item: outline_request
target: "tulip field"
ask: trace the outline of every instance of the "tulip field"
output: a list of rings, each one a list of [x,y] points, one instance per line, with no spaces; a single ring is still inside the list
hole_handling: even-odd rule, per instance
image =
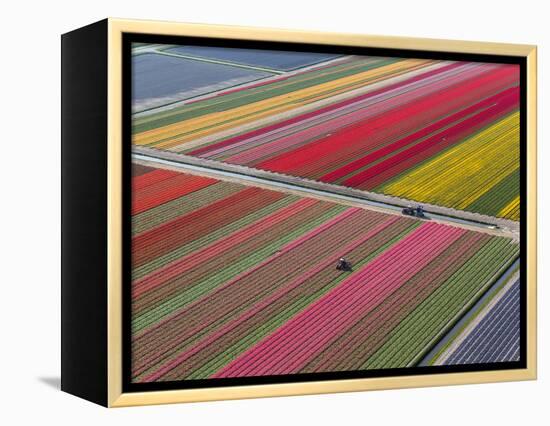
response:
[[[177,171],[134,165],[132,183],[131,381],[135,383],[377,369],[414,366],[455,321],[481,296],[516,259],[520,250],[516,240],[455,226],[427,221]],[[296,74],[297,81],[282,81],[248,94],[234,92],[230,103],[220,99],[224,109],[247,108],[249,100],[236,107],[240,97],[253,96],[265,105],[265,115],[255,108],[239,117],[232,112],[227,114],[228,124],[252,114],[254,123],[297,102],[305,105],[394,76],[408,81],[407,73],[416,73],[419,82],[424,73],[452,72],[455,79],[485,80],[476,90],[485,91],[486,105],[466,111],[461,119],[450,119],[468,95],[449,97],[448,124],[437,122],[438,129],[453,129],[440,151],[433,145],[420,153],[413,172],[427,168],[453,186],[453,176],[437,171],[460,166],[455,162],[477,150],[493,156],[490,141],[504,145],[515,127],[513,77],[509,74],[508,89],[502,85],[509,69],[496,66],[463,70],[470,78],[456,71],[465,65],[410,61],[346,60],[337,68],[320,69],[317,76]],[[213,102],[169,112],[160,128],[154,122],[142,123],[138,139],[163,144],[166,149],[186,150],[184,139],[194,132],[203,136],[224,123],[219,116],[200,110],[220,108]],[[406,138],[412,127],[427,132],[415,145],[431,140],[425,126],[407,121],[405,113],[403,122],[378,128],[370,139],[357,139],[365,156],[384,148],[379,132]],[[289,174],[305,166],[317,178],[349,165],[355,149],[350,148],[330,170],[308,163],[283,162]],[[246,155],[248,150],[240,151],[234,141],[224,145],[218,140],[192,149],[201,150],[197,155],[219,152],[223,160]],[[484,193],[476,198],[466,189],[467,194],[444,198],[444,203],[466,203],[465,197],[483,208],[497,209],[490,197],[491,190],[483,187]],[[356,109],[362,120],[341,125],[340,131],[359,135],[370,109]],[[378,183],[384,191],[407,191],[404,174]],[[342,105],[328,102],[326,120],[346,120],[350,117],[333,115]],[[514,187],[488,171],[488,179],[504,191]],[[352,263],[352,271],[338,270],[335,265],[342,256]],[[311,153],[310,142],[287,144],[289,148]],[[430,114],[444,114],[441,106],[421,110],[427,124]],[[307,128],[279,123],[271,125],[304,133]],[[437,187],[431,192],[427,188],[414,197],[438,197]],[[195,130],[177,124],[184,115],[195,124]],[[280,91],[280,103],[272,103],[274,95],[264,96],[269,90]],[[309,130],[324,124],[315,112]],[[260,139],[270,137],[262,126],[255,135]],[[513,209],[499,200],[499,212]],[[426,93],[418,98],[429,103],[432,95]],[[383,100],[388,86],[382,85],[380,95]],[[481,114],[475,123],[460,125]],[[243,142],[255,137],[241,135]],[[505,155],[497,160],[507,164]],[[379,160],[393,158],[388,153]]]
[[[519,65],[346,55],[317,58],[319,62],[303,62],[309,66],[275,74],[184,101],[172,107],[133,116],[133,141],[135,145],[289,175],[440,206],[519,221],[519,133],[520,113]],[[222,59],[226,68],[229,55],[219,48],[211,54]],[[251,61],[255,57],[239,52],[241,60]]]
[[[520,357],[520,285],[519,276],[509,282],[481,311],[475,318],[452,342],[446,350],[441,353],[431,362],[435,365],[449,365],[479,363],[491,363],[511,361],[519,361]]]

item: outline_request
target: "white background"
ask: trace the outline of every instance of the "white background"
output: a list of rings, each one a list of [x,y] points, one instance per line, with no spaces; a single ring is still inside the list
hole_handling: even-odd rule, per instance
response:
[[[549,193],[544,190],[549,174],[546,134],[550,97],[546,77],[550,72],[548,60],[550,14],[544,10],[545,1],[453,1],[389,0],[376,2],[339,0],[306,2],[297,0],[251,1],[240,0],[118,1],[26,1],[2,2],[0,88],[2,165],[1,170],[1,225],[0,322],[2,329],[0,347],[0,424],[31,424],[120,425],[125,423],[154,425],[178,423],[196,425],[219,424],[346,424],[350,422],[365,424],[537,425],[549,424],[548,321],[548,270],[542,263],[548,259],[546,247],[539,243],[539,381],[512,383],[238,401],[107,410],[58,391],[60,341],[60,34],[108,16],[377,34],[527,43],[539,46],[539,223],[540,240],[548,237]]]

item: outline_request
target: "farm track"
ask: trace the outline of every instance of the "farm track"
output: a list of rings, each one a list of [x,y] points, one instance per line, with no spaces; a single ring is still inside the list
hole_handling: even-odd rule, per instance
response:
[[[401,209],[414,203],[410,200],[377,193],[367,192],[326,183],[299,178],[238,166],[171,153],[157,151],[141,147],[133,147],[133,158],[136,163],[177,171],[197,174],[207,177],[216,177],[233,182],[261,187],[273,190],[358,206],[393,214],[401,214]],[[519,222],[481,215],[473,212],[462,211],[431,204],[423,204],[424,208],[428,213],[429,219],[442,223],[446,223],[494,235],[504,236],[519,240]]]

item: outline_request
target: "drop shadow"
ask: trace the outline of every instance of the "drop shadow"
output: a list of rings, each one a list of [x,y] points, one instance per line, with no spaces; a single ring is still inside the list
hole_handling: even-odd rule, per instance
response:
[[[39,381],[48,386],[57,390],[60,390],[61,386],[61,381],[60,377],[39,377],[38,380]]]

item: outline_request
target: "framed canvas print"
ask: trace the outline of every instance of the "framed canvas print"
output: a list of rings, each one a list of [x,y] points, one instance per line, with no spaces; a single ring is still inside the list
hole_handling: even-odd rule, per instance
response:
[[[535,379],[536,371],[536,50],[534,46],[108,19],[62,35],[62,390],[106,406],[118,406]]]

